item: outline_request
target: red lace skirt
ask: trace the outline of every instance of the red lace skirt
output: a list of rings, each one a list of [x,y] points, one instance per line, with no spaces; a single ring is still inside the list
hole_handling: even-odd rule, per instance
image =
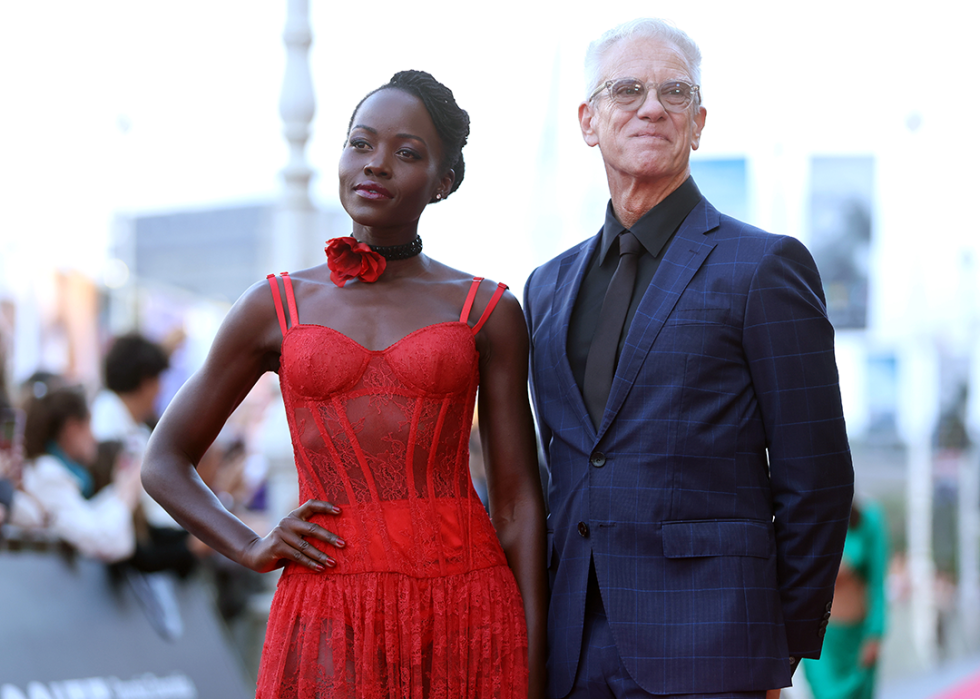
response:
[[[527,691],[527,641],[525,619],[520,593],[508,566],[495,566],[453,576],[419,579],[396,573],[320,574],[291,571],[280,579],[267,628],[256,695],[258,699],[354,698],[359,699],[525,699]]]

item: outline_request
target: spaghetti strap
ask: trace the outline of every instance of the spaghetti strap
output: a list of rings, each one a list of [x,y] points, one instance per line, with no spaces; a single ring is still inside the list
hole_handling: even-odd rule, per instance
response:
[[[475,277],[472,282],[465,300],[460,317],[460,322],[467,323],[469,315],[471,310],[479,287],[484,278],[482,277]]]
[[[282,275],[286,292],[287,304],[291,320],[293,326],[299,324],[298,313],[294,293],[292,282],[288,272],[283,272]]]
[[[280,290],[276,281],[276,274],[268,274],[267,277],[271,290],[277,314],[282,332],[284,336],[288,330],[284,313]]]
[[[477,323],[473,328],[472,331],[474,335],[480,330],[488,319],[491,313],[499,301],[503,294],[509,287],[503,283],[498,283],[497,287],[494,293]]]
[[[277,314],[282,332],[284,337],[289,328],[285,314],[281,296],[281,292],[276,280],[276,274],[267,274],[267,280],[270,285]],[[294,326],[298,323],[298,316],[292,284],[288,272],[281,273],[286,291],[287,302],[290,316]]]
[[[505,291],[509,287],[505,284],[499,283],[487,306],[476,324],[472,329],[474,335],[482,328]],[[482,277],[475,277],[471,285],[461,313],[460,321],[466,323],[473,305],[477,291],[484,278]]]

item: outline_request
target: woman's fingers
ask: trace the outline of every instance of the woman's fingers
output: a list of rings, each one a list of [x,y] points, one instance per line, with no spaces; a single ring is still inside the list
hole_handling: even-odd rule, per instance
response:
[[[282,558],[291,560],[317,571],[321,571],[325,567],[333,567],[337,564],[334,559],[310,544],[307,540],[288,530],[284,529],[280,534],[280,540],[284,547]]]
[[[331,532],[314,522],[308,521],[313,514],[321,514],[340,515],[340,509],[333,504],[321,501],[310,500],[288,515],[287,520],[293,518],[290,523],[299,522],[297,532],[302,537],[310,536],[338,548],[343,548],[346,544],[339,536]]]
[[[337,548],[343,548],[346,544],[340,537],[308,519],[316,514],[340,515],[340,509],[334,505],[325,501],[309,500],[285,517],[277,528],[280,540],[286,548],[284,557],[318,571],[326,567],[335,567],[336,561],[316,547],[311,545],[308,539],[312,538]]]

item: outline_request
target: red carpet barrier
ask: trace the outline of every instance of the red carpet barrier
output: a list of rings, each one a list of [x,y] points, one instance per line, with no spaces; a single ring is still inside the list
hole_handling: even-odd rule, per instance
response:
[[[128,696],[143,699],[239,699],[254,696],[254,689],[246,687],[242,665],[226,639],[207,587],[199,581],[162,581],[169,614],[154,616],[151,593],[148,605],[146,589],[126,578],[113,583],[105,565],[55,550],[9,550],[13,542],[0,545],[0,699],[121,699]],[[149,585],[159,592],[161,585]]]

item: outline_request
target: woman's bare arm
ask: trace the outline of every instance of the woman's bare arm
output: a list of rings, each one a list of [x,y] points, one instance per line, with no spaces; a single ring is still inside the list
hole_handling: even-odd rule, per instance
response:
[[[491,518],[522,595],[527,623],[529,648],[529,697],[544,697],[547,636],[547,596],[544,505],[537,462],[537,451],[527,385],[529,346],[524,316],[515,298],[507,292],[484,327],[485,345],[481,346],[481,378],[479,394],[479,425],[486,467]]]
[[[151,438],[142,464],[142,481],[147,492],[170,512],[178,523],[213,549],[254,570],[264,572],[282,566],[285,560],[294,560],[316,571],[334,565],[331,558],[307,542],[304,537],[311,537],[332,545],[336,543],[334,535],[306,520],[313,514],[338,514],[339,510],[326,502],[309,501],[288,515],[265,537],[260,537],[225,508],[197,474],[196,466],[232,412],[242,401],[264,372],[277,369],[282,336],[268,285],[263,281],[249,289],[233,307],[221,326],[203,367],[182,387],[166,410]]]

